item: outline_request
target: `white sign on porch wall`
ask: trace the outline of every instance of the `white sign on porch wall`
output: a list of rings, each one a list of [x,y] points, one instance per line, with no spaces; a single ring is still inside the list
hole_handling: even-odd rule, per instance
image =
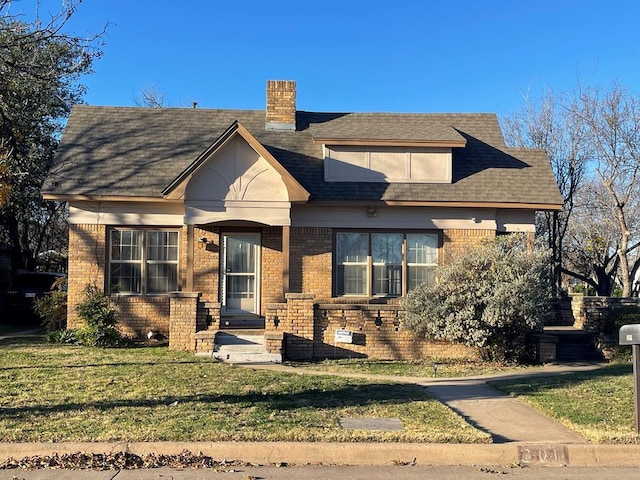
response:
[[[352,331],[344,330],[336,330],[334,339],[335,343],[349,343],[349,344],[353,343],[353,333]]]

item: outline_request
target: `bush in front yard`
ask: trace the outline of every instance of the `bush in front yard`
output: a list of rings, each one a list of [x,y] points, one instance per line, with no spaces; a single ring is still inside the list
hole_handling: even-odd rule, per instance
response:
[[[120,345],[123,341],[123,337],[116,327],[117,319],[117,313],[116,309],[111,302],[110,297],[101,292],[98,288],[92,285],[87,285],[84,291],[85,299],[76,306],[76,311],[85,324],[74,333],[79,344],[87,346],[112,347]]]
[[[531,247],[525,235],[509,235],[469,250],[466,254],[455,259],[449,264],[438,268],[435,285],[422,284],[406,296],[404,326],[418,334],[433,339],[459,342],[465,345],[478,348],[484,359],[494,361],[523,360],[526,352],[525,338],[527,333],[542,328],[546,316],[550,314],[551,285],[549,275],[549,254],[546,249]]]
[[[67,277],[59,277],[53,284],[50,292],[44,296],[35,300],[34,305],[34,310],[42,320],[42,325],[46,328],[47,332],[62,330],[66,329],[67,309]]]

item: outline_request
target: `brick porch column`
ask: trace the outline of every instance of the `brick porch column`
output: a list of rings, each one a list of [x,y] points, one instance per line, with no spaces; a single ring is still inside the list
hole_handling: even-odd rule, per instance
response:
[[[200,294],[196,292],[173,292],[169,293],[170,303],[169,342],[170,350],[180,350],[184,351],[195,352],[196,348],[196,333],[198,321],[198,307]]]
[[[309,360],[313,358],[314,351],[313,347],[314,343],[314,305],[313,301],[315,297],[313,294],[289,293],[285,296],[287,303],[286,332],[286,354],[287,358],[295,360]]]

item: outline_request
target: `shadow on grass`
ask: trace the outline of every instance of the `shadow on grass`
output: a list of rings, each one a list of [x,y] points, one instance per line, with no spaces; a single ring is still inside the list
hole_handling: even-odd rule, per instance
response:
[[[49,369],[53,370],[66,369],[79,369],[103,367],[114,367],[137,366],[143,367],[150,366],[188,365],[201,365],[202,362],[185,360],[163,360],[161,361],[133,361],[94,363],[88,363],[68,365],[63,365],[55,364],[39,366],[32,365],[22,366],[0,367],[0,371],[23,370],[45,370]]]
[[[124,408],[175,408],[171,405],[192,404],[203,404],[204,409],[215,408],[215,405],[241,407],[249,407],[259,405],[270,410],[281,411],[292,411],[298,409],[317,409],[338,408],[381,404],[388,405],[400,405],[418,401],[433,400],[423,388],[413,385],[381,384],[342,386],[336,389],[314,390],[292,393],[263,394],[254,392],[245,394],[214,394],[179,396],[169,396],[153,399],[139,399],[77,403],[69,403],[54,405],[28,405],[17,407],[0,407],[0,415],[5,418],[18,417],[25,415],[47,415],[78,410],[96,409],[102,411]]]
[[[77,348],[79,352],[86,352],[87,360],[91,360],[91,355],[96,351],[116,355],[120,352],[127,351],[133,351],[140,352],[146,349],[160,349],[161,355],[149,361],[149,355],[143,359],[134,359],[115,362],[111,361],[65,364],[57,363],[37,365],[0,366],[0,371],[23,370],[32,370],[71,368],[114,367],[138,365],[142,367],[147,366],[170,365],[201,364],[202,360],[198,360],[191,356],[186,356],[182,359],[165,359],[166,346],[160,343],[138,342],[122,347],[105,349],[86,347],[70,344],[62,344],[48,343],[44,334],[33,334],[21,336],[13,336],[0,339],[0,348],[11,348],[34,347],[48,350],[58,348]]]
[[[530,394],[556,388],[570,387],[588,381],[598,380],[610,377],[616,377],[632,375],[632,367],[631,363],[617,363],[594,370],[587,371],[566,373],[546,376],[533,376],[514,379],[498,380],[487,382],[492,386],[504,392],[517,394],[526,392]]]

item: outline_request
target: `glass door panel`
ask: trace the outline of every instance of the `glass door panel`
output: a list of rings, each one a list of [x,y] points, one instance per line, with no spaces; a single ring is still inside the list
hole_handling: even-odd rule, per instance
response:
[[[247,313],[257,314],[259,310],[258,305],[259,253],[260,237],[256,234],[230,234],[224,236],[223,245],[224,249],[223,262],[223,305],[226,313],[237,314]]]

